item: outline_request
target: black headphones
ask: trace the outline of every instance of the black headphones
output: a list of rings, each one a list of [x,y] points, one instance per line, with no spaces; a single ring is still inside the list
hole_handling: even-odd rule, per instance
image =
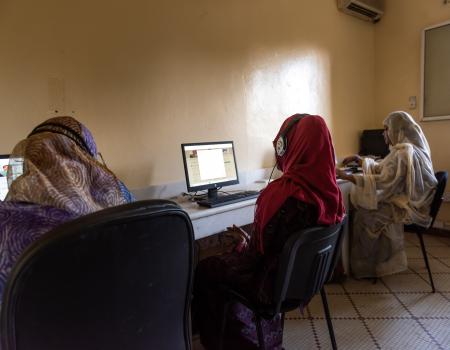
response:
[[[28,136],[29,137],[36,134],[45,132],[49,132],[63,135],[69,138],[73,141],[83,150],[87,153],[95,158],[95,156],[90,150],[85,140],[72,129],[64,125],[56,123],[48,122],[44,122],[37,126],[32,131]]]
[[[309,114],[295,114],[292,119],[287,126],[279,135],[275,143],[275,148],[277,156],[280,157],[284,155],[287,150],[288,145],[287,142],[287,135],[294,125],[296,125],[300,120],[306,116],[309,116]]]

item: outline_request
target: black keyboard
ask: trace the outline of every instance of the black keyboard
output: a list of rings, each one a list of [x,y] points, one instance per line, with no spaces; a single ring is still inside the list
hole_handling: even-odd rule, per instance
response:
[[[362,173],[362,168],[354,166],[350,166],[352,167],[346,167],[345,166],[344,171],[349,174],[353,174]]]
[[[225,205],[233,203],[239,202],[258,197],[259,193],[258,191],[244,191],[227,195],[219,196],[215,198],[209,198],[202,200],[197,201],[198,205],[211,208]]]

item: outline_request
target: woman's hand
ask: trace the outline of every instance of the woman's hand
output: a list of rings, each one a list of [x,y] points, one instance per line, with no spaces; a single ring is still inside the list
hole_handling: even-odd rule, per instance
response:
[[[336,177],[339,178],[343,179],[347,176],[346,172],[336,167]]]
[[[345,158],[344,159],[342,162],[343,165],[346,165],[352,162],[358,163],[356,164],[359,166],[363,165],[362,164],[362,157],[359,157],[361,156],[354,154],[356,155],[349,156]]]
[[[238,236],[234,239],[236,239],[236,243],[232,250],[236,251],[237,253],[241,253],[246,250],[249,244],[250,240],[250,235],[245,231],[241,228],[235,225],[231,226],[233,227],[227,227],[228,232],[233,233]]]
[[[338,168],[336,168],[336,174],[337,178],[339,178],[344,180],[349,181],[355,184],[356,184],[356,181],[353,175],[349,174],[348,174],[344,171]]]
[[[227,227],[227,230],[230,231],[237,233],[238,235],[247,241],[250,241],[250,235],[244,230],[240,227],[237,226],[233,224],[233,226],[231,227]]]

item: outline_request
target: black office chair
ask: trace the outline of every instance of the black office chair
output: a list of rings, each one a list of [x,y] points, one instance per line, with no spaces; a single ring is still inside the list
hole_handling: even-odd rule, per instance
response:
[[[3,300],[0,326],[3,350],[106,350],[191,349],[190,319],[189,315],[193,269],[193,229],[188,215],[175,204],[169,201],[156,200],[136,202],[100,211],[61,225],[38,240],[22,255],[9,278]]]
[[[427,230],[433,226],[435,220],[441,205],[443,199],[443,195],[446,187],[448,177],[448,173],[445,171],[442,171],[435,173],[438,182],[436,190],[435,195],[431,204],[430,211],[430,215],[432,219],[431,223],[429,227],[424,227],[416,224],[406,225],[404,226],[405,231],[417,234],[419,238],[422,252],[428,273],[433,294],[435,292],[435,288],[430,268],[426,250],[425,247],[423,237],[422,235],[427,232]]]
[[[261,323],[262,319],[272,319],[281,312],[284,323],[285,312],[304,306],[320,291],[333,349],[337,349],[335,337],[324,288],[324,284],[330,280],[339,257],[343,238],[343,226],[345,222],[329,227],[316,227],[305,229],[291,236],[285,244],[280,259],[274,289],[273,303],[269,305],[258,305],[231,288],[224,286],[224,291],[230,296],[229,301],[225,306],[220,339],[221,349],[223,345],[228,310],[232,303],[237,301],[245,305],[254,312],[259,345],[259,349],[265,349]]]

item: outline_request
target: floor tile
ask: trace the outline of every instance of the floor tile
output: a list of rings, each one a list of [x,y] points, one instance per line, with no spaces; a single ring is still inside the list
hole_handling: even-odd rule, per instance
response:
[[[349,279],[343,283],[343,286],[347,292],[352,294],[355,293],[378,293],[389,292],[387,288],[378,280],[376,284],[369,280],[361,280]]]
[[[427,235],[423,235],[424,241],[426,247],[433,246],[440,246],[447,247],[448,245],[446,242],[446,240],[441,238],[442,237]]]
[[[417,235],[418,234],[405,232],[404,239],[406,241],[412,243],[416,244],[414,245],[419,245],[419,239]]]
[[[425,328],[435,339],[444,349],[450,349],[450,319],[440,320],[429,319],[429,320],[425,319],[420,321]]]
[[[450,350],[450,239],[446,248],[447,241],[441,237],[424,236],[427,248],[430,252],[430,262],[437,293],[432,293],[417,236],[406,233],[405,242],[408,258],[409,269],[403,273],[384,277],[375,284],[368,280],[347,279],[343,284],[331,284],[325,286],[337,342],[338,348],[345,350],[370,350],[374,349],[391,350],[436,350],[441,349]],[[331,349],[331,345],[320,295],[316,295],[302,316],[299,310],[294,310],[286,314],[283,345],[286,350],[311,349]],[[199,343],[199,339],[194,339],[194,350],[204,350]],[[435,254],[441,258],[435,258],[431,254]]]
[[[450,274],[432,274],[435,287],[438,291],[445,292],[450,292]],[[426,274],[420,274],[422,277],[428,280],[428,275]]]
[[[450,258],[450,250],[448,247],[440,246],[430,246],[432,247],[426,246],[427,253],[432,257],[439,258]]]
[[[409,319],[404,320],[366,320],[369,329],[382,349],[403,350],[403,349],[412,350],[437,350],[438,346],[432,339],[420,326],[415,320]]]
[[[415,274],[416,272],[408,267],[406,270],[398,272],[398,274]]]
[[[408,258],[421,258],[423,257],[422,253],[421,248],[417,247],[405,247],[406,254]]]
[[[357,318],[358,316],[351,303],[349,299],[342,295],[327,295],[328,304],[330,312],[332,318]],[[310,303],[308,307],[311,317],[318,318],[325,318],[323,307],[322,300],[320,296],[316,296]]]
[[[376,346],[371,339],[368,332],[361,321],[357,320],[335,320],[333,323],[334,330],[338,349],[353,350],[375,350]],[[314,320],[314,324],[317,336],[320,343],[320,349],[325,349],[327,350],[332,348],[327,326],[325,320]],[[297,346],[299,347],[286,347],[286,350],[311,349],[317,349],[317,347],[312,347],[312,348]]]
[[[351,297],[362,317],[367,318],[374,318],[385,317],[383,318],[400,317],[411,318],[411,316],[405,308],[396,298],[393,294],[383,294],[375,295],[377,294],[367,295],[362,294],[360,295],[351,295]]]
[[[445,264],[439,259],[429,258],[430,270],[431,268],[432,273],[438,273],[445,272],[450,273],[450,265],[448,266]],[[408,267],[412,269],[414,271],[418,273],[428,273],[426,268],[425,261],[422,259],[408,259]]]
[[[313,329],[311,325],[311,321],[307,319],[300,320],[285,320],[285,326],[283,336],[283,346],[286,350],[305,349],[318,349],[316,343],[314,334]]]
[[[404,242],[405,247],[417,247],[419,243],[418,242],[414,242],[410,240],[406,240],[406,238]]]
[[[327,294],[345,294],[345,291],[341,284],[334,283],[332,284],[326,284],[325,286],[325,290]]]
[[[450,247],[450,237],[438,237],[440,241]]]
[[[423,236],[424,243],[426,247],[433,246],[441,246],[445,247],[448,246],[447,241],[441,237],[428,235],[423,235],[422,238]],[[410,236],[405,235],[405,246],[415,246],[420,248],[420,241],[417,235],[415,234],[414,234]]]
[[[437,293],[428,293],[424,294],[420,293],[421,294],[397,294],[398,297],[406,308],[416,317],[450,317],[450,303],[441,295]]]
[[[394,275],[386,276],[382,278],[383,282],[394,292],[428,292],[431,288],[429,284],[423,280],[420,276],[411,274],[405,275],[396,274]]]
[[[450,268],[450,257],[448,258],[439,258],[439,261],[446,266]]]
[[[303,314],[301,313],[299,309],[292,310],[286,313],[285,315],[286,319],[308,319],[310,316],[305,307]]]

